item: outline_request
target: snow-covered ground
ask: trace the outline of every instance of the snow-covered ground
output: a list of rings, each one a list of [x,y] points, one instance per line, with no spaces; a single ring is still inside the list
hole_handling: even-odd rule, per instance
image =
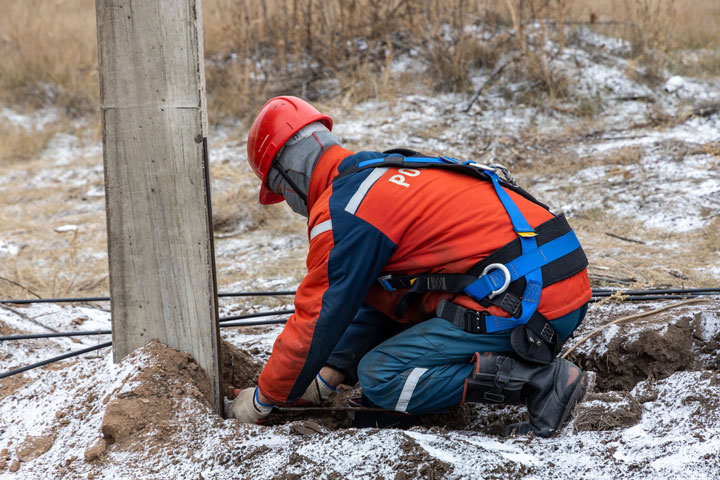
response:
[[[144,351],[119,364],[113,364],[109,350],[47,370],[26,372],[19,384],[3,386],[15,390],[0,401],[2,441],[0,455],[8,468],[20,457],[19,474],[55,478],[200,478],[342,478],[398,478],[400,472],[411,478],[638,478],[717,478],[720,467],[720,377],[712,358],[673,372],[661,380],[642,380],[627,393],[600,390],[578,408],[577,418],[554,439],[500,438],[471,423],[460,429],[415,427],[407,431],[395,430],[329,428],[318,419],[311,418],[271,427],[238,425],[234,420],[218,420],[205,404],[180,392],[168,397],[169,420],[148,421],[138,429],[137,438],[106,445],[101,437],[108,432],[106,411],[116,401],[142,391],[140,373],[151,371],[157,360],[151,351]],[[700,351],[720,339],[720,302],[715,302],[709,311],[706,306],[684,306],[671,318],[654,319],[649,326],[661,332],[684,317],[694,319],[686,338]],[[56,340],[26,351],[27,341],[3,345],[4,365],[22,364],[101,341],[89,338],[80,343]],[[53,328],[72,329],[107,328],[107,314],[86,308],[53,308]],[[281,327],[256,327],[251,335],[237,330],[222,334],[225,339],[264,361]],[[638,332],[647,331],[648,325],[635,325],[611,330],[582,346],[583,355],[622,355],[623,347],[607,350],[615,338],[625,344],[638,343]],[[22,307],[22,316],[2,309],[2,323],[34,330],[22,318],[47,318],[48,307]],[[579,337],[617,311],[633,312],[636,308],[593,307]],[[198,385],[183,379],[176,391],[189,392]],[[492,410],[481,408],[472,411],[478,416],[493,414]]]
[[[462,425],[377,430],[339,428],[325,418],[302,418],[272,426],[248,426],[214,416],[202,398],[203,381],[184,359],[158,346],[145,348],[119,364],[112,364],[109,348],[0,381],[0,478],[315,478],[322,479],[361,478],[720,478],[720,300],[684,306],[605,330],[578,347],[571,357],[585,368],[597,372],[596,389],[577,410],[575,420],[553,439],[496,436],[488,424],[517,417],[522,409],[473,407]],[[622,42],[585,32],[552,60],[570,78],[568,98],[543,105],[520,104],[514,94],[525,86],[503,78],[490,84],[466,114],[471,94],[408,93],[391,102],[375,100],[348,107],[331,107],[336,134],[348,148],[374,150],[400,147],[507,165],[533,194],[569,216],[591,259],[591,274],[624,275],[659,284],[711,285],[720,281],[720,113],[707,107],[720,104],[720,81],[668,76],[667,83],[651,86],[631,77]],[[258,184],[246,165],[244,127],[218,129],[210,139],[214,202],[230,200],[240,203],[215,241],[221,291],[295,288],[301,277],[307,240],[303,222],[279,212],[280,232],[248,203],[256,199]],[[0,171],[0,192],[23,182],[27,191],[59,191],[35,203],[64,200],[63,210],[47,214],[47,238],[28,239],[16,230],[0,229],[0,261],[12,261],[53,249],[61,237],[104,228],[101,144],[78,133],[71,133],[56,133],[30,169],[6,167]],[[89,305],[0,305],[0,335],[111,328],[106,304]],[[0,342],[0,372],[110,340],[108,335]],[[280,326],[222,329],[222,338],[261,364],[267,359]],[[609,302],[591,305],[587,319],[568,346],[610,320],[667,304]],[[44,129],[61,115],[52,109],[25,115],[0,107],[0,122],[30,131]],[[282,300],[222,301],[221,316],[289,306]],[[598,111],[587,118],[573,114],[580,100],[598,102]],[[398,57],[393,72],[416,71],[420,59]],[[79,257],[102,263],[106,259],[101,241]],[[22,216],[25,206],[9,205],[1,210],[8,218]],[[609,240],[605,232],[625,235],[645,243]],[[472,83],[483,86],[490,72],[477,71]],[[61,189],[74,190],[73,196],[61,197]]]

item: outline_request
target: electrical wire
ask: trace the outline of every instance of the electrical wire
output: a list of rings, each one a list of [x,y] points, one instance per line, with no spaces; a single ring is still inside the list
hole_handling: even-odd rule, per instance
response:
[[[593,296],[607,296],[617,294],[625,296],[642,295],[654,295],[677,294],[703,294],[707,295],[716,294],[720,294],[720,288],[699,288],[677,289],[671,288],[669,289],[658,289],[636,290],[604,289],[592,289]]]
[[[293,309],[287,309],[285,310],[281,310],[266,312],[261,312],[231,316],[223,318],[220,318],[219,323],[222,325],[230,321],[250,318],[254,318],[266,316],[279,315],[292,314],[296,311]]]
[[[649,295],[686,294],[703,294],[707,295],[716,293],[720,294],[720,288],[695,288],[679,289],[672,288],[668,289],[629,290],[613,289],[592,289],[593,297],[601,297],[613,295],[618,293],[624,296]],[[46,303],[81,303],[104,302],[109,301],[110,297],[69,297],[66,298],[24,299],[10,299],[0,300],[0,304],[23,304]],[[238,292],[222,292],[217,295],[221,298],[261,296],[291,296],[297,293],[293,290],[285,290],[281,291],[260,291]]]
[[[678,300],[703,297],[709,295],[692,294],[687,295],[639,295],[623,297],[619,297],[618,299],[624,302],[639,302],[646,301],[669,300]],[[589,303],[595,303],[611,297],[611,295],[605,295],[607,296],[592,297]]]
[[[290,314],[294,313],[294,310],[280,310],[278,311],[260,312],[248,314],[232,316],[220,319],[220,328],[269,325],[286,323],[289,318],[246,322],[232,322],[235,320]],[[4,336],[0,336],[0,341],[53,338],[62,337],[105,335],[111,334],[111,330],[92,330],[90,331],[56,332],[50,333],[28,334],[24,334]]]
[[[256,326],[278,324],[286,324],[289,318],[283,318],[285,319],[280,319],[266,320],[250,322],[234,322],[222,324],[221,323],[220,328],[242,327],[247,326]]]
[[[593,296],[590,302],[597,302],[601,300],[618,294],[624,296],[624,301],[645,301],[682,299],[695,298],[706,295],[720,295],[720,288],[700,288],[674,289],[665,289],[633,290],[593,289]],[[251,313],[226,317],[219,320],[220,328],[228,328],[280,324],[286,323],[289,318],[243,322],[238,322],[238,320],[268,316],[290,314],[294,313],[294,309],[288,309],[275,311]],[[1,379],[52,363],[84,354],[88,352],[111,346],[111,341],[100,344],[31,364],[27,366],[0,374]],[[27,334],[4,336],[0,336],[0,341],[82,336],[105,335],[111,334],[110,330],[58,332],[39,334]],[[7,303],[23,304],[38,303],[51,303],[107,301],[109,297],[89,297],[87,298],[26,299],[22,300],[0,300],[0,304]],[[294,295],[294,291],[261,291],[257,292],[234,292],[220,293],[218,297],[234,297],[251,296]]]
[[[111,334],[111,330],[97,330],[95,331],[82,331],[60,332],[33,334],[24,334],[4,336],[0,336],[0,341],[20,340],[31,339],[39,339],[63,337],[87,336],[100,335],[106,335]]]
[[[65,298],[52,298],[30,299],[10,299],[0,300],[0,304],[23,304],[46,303],[81,303],[104,302],[110,301],[110,297],[69,297]],[[295,295],[295,290],[285,290],[283,291],[261,291],[239,292],[222,292],[217,295],[221,298],[236,297],[263,296],[284,296]]]
[[[106,342],[83,349],[68,353],[28,365],[11,371],[0,373],[0,379],[2,379],[36,368],[60,361],[66,359],[81,355],[92,351],[111,346],[112,342]]]
[[[111,346],[112,342],[110,341],[73,352],[71,352],[16,369],[6,372],[0,373],[0,379],[6,378],[29,370],[37,368],[66,359],[81,355],[88,352]],[[9,336],[0,337],[0,340],[14,340],[42,338],[63,337],[86,335],[104,335],[112,333],[108,330],[103,331],[77,332],[64,332],[48,334],[40,334]],[[277,324],[287,323],[288,318],[282,319],[266,320],[247,322],[235,322],[231,324],[220,325],[220,328],[225,328],[249,326]]]

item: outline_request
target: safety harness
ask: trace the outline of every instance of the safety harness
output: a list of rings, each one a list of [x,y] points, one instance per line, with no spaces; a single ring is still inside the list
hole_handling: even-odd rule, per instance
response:
[[[578,240],[563,215],[555,216],[533,229],[504,188],[510,189],[544,208],[548,208],[518,186],[504,167],[498,165],[488,166],[469,161],[464,162],[450,157],[428,157],[410,150],[398,149],[385,152],[389,156],[363,161],[342,171],[334,180],[369,168],[392,167],[420,169],[429,168],[442,168],[461,173],[492,183],[496,193],[508,215],[518,237],[494,252],[464,274],[431,273],[415,275],[384,275],[377,280],[388,291],[406,289],[395,312],[398,317],[403,316],[422,294],[432,291],[468,295],[485,307],[496,305],[509,313],[511,317],[499,317],[468,309],[445,300],[439,302],[436,315],[471,333],[493,333],[512,329],[511,343],[516,353],[527,360],[539,363],[550,363],[563,346],[554,329],[544,316],[537,311],[543,287],[561,281],[586,269],[587,259]],[[497,172],[504,173],[502,179]]]

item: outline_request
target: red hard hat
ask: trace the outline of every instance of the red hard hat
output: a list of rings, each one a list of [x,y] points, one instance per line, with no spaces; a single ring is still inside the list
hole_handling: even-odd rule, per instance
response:
[[[267,176],[273,160],[285,142],[305,126],[318,121],[322,122],[328,129],[332,130],[333,120],[327,115],[321,113],[304,100],[291,96],[281,96],[270,99],[259,111],[249,132],[247,143],[248,162],[255,173],[262,181],[259,199],[260,203],[266,205],[280,202],[285,198],[267,188],[266,183]]]

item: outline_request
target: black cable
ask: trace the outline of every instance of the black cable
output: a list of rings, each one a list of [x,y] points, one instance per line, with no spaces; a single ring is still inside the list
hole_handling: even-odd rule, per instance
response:
[[[62,337],[87,336],[111,334],[111,330],[99,330],[95,331],[84,331],[62,332],[35,334],[25,334],[5,336],[0,336],[0,341],[32,339],[38,339]]]
[[[265,312],[261,312],[231,316],[219,319],[219,322],[221,325],[229,321],[267,316],[278,315],[292,314],[296,311],[293,309],[289,309],[285,310],[281,310]]]
[[[691,289],[641,290],[632,291],[612,290],[594,290],[590,303],[598,302],[617,293],[627,297],[623,301],[643,301],[674,300],[692,298],[696,298],[703,295],[713,295],[720,290],[716,288],[697,288]],[[294,309],[282,310],[244,314],[226,317],[219,320],[221,328],[226,327],[257,326],[287,323],[287,319],[271,320],[252,322],[231,322],[239,320],[269,316],[290,314],[294,313]],[[111,330],[99,330],[97,331],[86,331],[15,335],[7,336],[0,336],[0,341],[15,340],[81,336],[89,336],[110,334]],[[226,295],[249,295],[263,292],[239,292],[235,294]],[[662,295],[666,292],[673,293],[696,292],[688,295],[672,294]],[[661,295],[648,295],[645,293],[660,293]]]
[[[4,378],[66,359],[105,347],[111,346],[113,342],[106,342],[88,348],[54,357],[11,371],[0,373],[0,379]],[[32,338],[45,338],[67,336],[111,334],[111,331],[103,331],[89,332],[70,332],[46,334],[23,335],[0,337],[0,340],[16,340]],[[248,322],[237,322],[230,324],[221,325],[220,328],[277,324],[282,324],[287,322],[288,318],[281,319],[267,320]]]
[[[84,303],[97,302],[110,301],[109,297],[88,297],[84,298],[60,298],[38,299],[27,299],[5,300],[0,300],[0,304],[5,304],[9,303],[14,304],[22,304],[45,303]]]
[[[106,342],[85,349],[65,354],[45,360],[11,371],[0,373],[0,379],[4,378],[66,359],[105,347],[111,346],[113,342]],[[66,332],[47,334],[38,334],[10,336],[0,337],[0,340],[16,340],[34,338],[46,338],[68,336],[93,335],[110,334],[110,331],[101,331],[89,332]],[[237,322],[230,324],[219,326],[222,328],[263,325],[278,324],[286,323],[288,319],[282,319],[268,320],[248,322]]]
[[[625,295],[650,295],[695,293],[700,294],[720,293],[720,288],[690,288],[686,289],[660,289],[638,290],[602,289],[592,289],[593,296],[606,296],[618,293]],[[45,303],[81,303],[102,302],[109,301],[110,297],[69,297],[67,298],[25,299],[14,299],[0,300],[0,304],[22,304]],[[230,297],[269,296],[288,296],[295,295],[296,292],[292,290],[285,290],[283,291],[261,291],[239,292],[229,292],[219,293],[218,296],[223,298]]]
[[[265,320],[260,321],[248,322],[238,322],[221,324],[219,328],[241,327],[244,326],[258,326],[262,325],[283,324],[288,322],[288,317],[283,319]]]
[[[287,290],[283,291],[266,291],[244,292],[233,292],[219,293],[217,297],[233,297],[256,296],[276,296],[295,295],[297,291],[293,290]]]
[[[6,372],[0,373],[0,379],[6,378],[23,372],[59,361],[81,355],[92,351],[111,346],[112,342],[106,342],[101,344],[96,345],[80,350],[68,353],[19,368],[20,369],[13,370]]]
[[[597,302],[618,292],[628,297],[623,301],[644,301],[678,299],[696,298],[701,296],[720,292],[720,288],[710,288],[706,289],[698,288],[692,289],[640,290],[632,291],[611,290],[593,291],[593,298],[589,301]],[[220,328],[227,328],[247,326],[255,326],[287,323],[288,318],[247,322],[232,322],[236,320],[286,314],[293,314],[293,309],[266,312],[261,312],[232,316],[220,319]],[[0,379],[69,358],[106,347],[111,346],[112,342],[106,342],[88,348],[55,357],[14,370],[0,374]],[[79,336],[101,335],[110,334],[109,330],[64,332],[55,333],[6,336],[0,337],[0,341],[5,340],[14,340],[44,338]],[[253,294],[267,292],[238,292],[237,296],[249,296]],[[292,293],[270,292],[278,295]],[[691,293],[687,295],[679,295],[673,293]],[[648,295],[648,293],[656,293],[660,295]],[[224,294],[229,296],[234,294]]]
[[[669,288],[671,289],[659,289],[637,290],[604,289],[592,289],[593,296],[606,296],[616,294],[618,293],[622,295],[651,295],[674,294],[713,294],[720,293],[720,288],[699,288],[677,289]]]
[[[110,301],[110,297],[69,297],[67,298],[26,299],[18,299],[0,300],[0,304],[22,304],[45,303],[79,303],[102,302]],[[219,293],[218,296],[223,298],[230,297],[266,296],[282,296],[295,295],[295,291],[291,290],[285,290],[283,291],[261,291],[239,292],[227,292]]]
[[[287,319],[268,320],[251,322],[241,322],[227,323],[236,320],[269,316],[291,314],[295,311],[291,309],[289,310],[281,310],[277,311],[261,312],[232,316],[220,319],[220,327],[256,326],[286,323]],[[49,338],[83,336],[104,335],[111,334],[111,330],[98,330],[96,331],[55,332],[53,333],[29,334],[25,334],[5,336],[0,336],[0,341]]]

